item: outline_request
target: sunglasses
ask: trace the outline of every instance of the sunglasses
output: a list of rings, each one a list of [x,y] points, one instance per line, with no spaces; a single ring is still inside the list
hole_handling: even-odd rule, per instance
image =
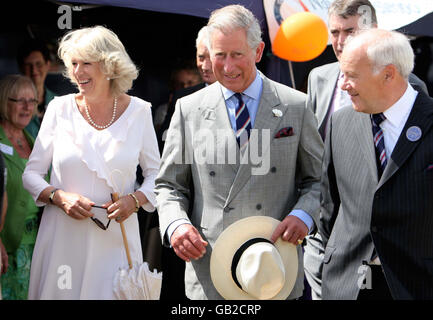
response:
[[[97,226],[104,230],[107,230],[111,221],[111,219],[110,218],[107,224],[108,225],[104,225],[99,219],[92,217],[90,217],[92,221],[94,221]],[[92,207],[98,208],[106,210],[107,209],[101,206],[93,205]]]

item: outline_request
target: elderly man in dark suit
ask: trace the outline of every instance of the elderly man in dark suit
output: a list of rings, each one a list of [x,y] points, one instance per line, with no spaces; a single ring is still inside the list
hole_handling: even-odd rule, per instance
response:
[[[162,152],[167,132],[175,107],[177,100],[183,97],[193,93],[215,82],[216,79],[213,73],[209,50],[207,26],[203,26],[198,32],[196,40],[196,62],[197,68],[203,81],[197,85],[180,89],[175,91],[169,106],[166,117],[158,133],[158,138],[161,152]],[[184,274],[185,262],[177,256],[171,248],[163,247],[162,265],[163,269],[164,277],[162,282],[161,299],[178,299],[185,298]]]
[[[327,134],[322,176],[322,198],[319,229],[325,249],[322,283],[322,299],[433,299],[433,265],[431,257],[433,250],[433,199],[433,100],[424,93],[416,91],[407,81],[413,66],[414,54],[407,38],[403,34],[377,29],[371,29],[356,36],[346,44],[340,59],[341,70],[345,78],[340,87],[349,94],[353,108],[343,108],[332,115]]]
[[[308,79],[307,102],[308,107],[312,109],[315,114],[318,121],[318,126],[322,139],[325,139],[325,135],[328,122],[332,113],[344,107],[351,105],[349,95],[337,85],[343,80],[339,61],[328,64],[313,69],[310,74]],[[365,29],[373,28],[377,28],[377,19],[375,9],[369,0],[335,0],[331,4],[328,10],[328,24],[331,42],[336,58],[340,60],[346,38],[354,34],[359,31],[361,27]],[[306,238],[305,252],[304,257],[305,273],[312,290],[312,298],[316,300],[321,298],[321,272],[322,268],[324,251],[321,240],[320,235],[317,233]],[[426,84],[412,73],[409,76],[409,82],[417,91],[423,91],[428,94]]]

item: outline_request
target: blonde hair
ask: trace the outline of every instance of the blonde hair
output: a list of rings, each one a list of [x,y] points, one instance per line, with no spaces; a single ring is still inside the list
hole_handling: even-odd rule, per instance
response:
[[[10,121],[8,114],[8,102],[9,98],[14,98],[18,94],[21,89],[25,87],[29,87],[33,90],[36,101],[38,96],[37,90],[34,84],[31,79],[25,76],[17,74],[10,74],[12,75],[7,75],[0,80],[0,121]],[[35,107],[32,113],[36,112],[37,107]]]
[[[72,83],[77,84],[72,73],[72,59],[78,59],[89,62],[101,62],[101,70],[110,80],[110,89],[115,96],[125,93],[132,88],[132,83],[138,76],[138,69],[132,61],[126,51],[123,45],[115,33],[108,29],[102,26],[96,26],[94,27],[84,28],[68,32],[60,41],[58,52],[60,58],[64,61],[66,68],[64,75],[71,80]]]

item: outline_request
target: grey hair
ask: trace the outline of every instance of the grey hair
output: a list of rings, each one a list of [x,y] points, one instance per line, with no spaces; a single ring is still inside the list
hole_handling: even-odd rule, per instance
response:
[[[208,26],[209,40],[214,31],[218,30],[226,34],[230,33],[234,30],[241,28],[245,30],[247,35],[247,41],[250,48],[254,50],[259,46],[262,41],[262,33],[259,22],[250,10],[241,5],[229,5],[222,8],[215,10],[212,12],[207,25]]]
[[[407,80],[414,67],[414,53],[409,40],[405,35],[399,32],[376,29],[371,29],[359,33],[359,34],[352,37],[348,37],[345,49],[346,49],[359,40],[363,41],[363,38],[366,38],[366,42],[362,42],[367,45],[366,54],[373,66],[373,73],[377,74],[386,66],[391,64],[395,66],[401,76]]]
[[[79,59],[90,62],[101,62],[102,71],[107,77],[111,79],[110,86],[112,93],[116,96],[126,92],[131,89],[133,81],[138,77],[138,72],[137,68],[130,58],[121,42],[115,33],[108,29],[102,26],[96,26],[94,27],[84,28],[68,32],[60,41],[58,52],[60,58],[64,61],[66,68],[64,75],[70,79],[74,84],[75,82],[72,72],[72,59]]]
[[[200,44],[201,43],[203,42],[205,46],[209,49],[210,46],[209,45],[208,28],[207,26],[203,26],[199,31],[196,40],[196,48],[198,48]]]

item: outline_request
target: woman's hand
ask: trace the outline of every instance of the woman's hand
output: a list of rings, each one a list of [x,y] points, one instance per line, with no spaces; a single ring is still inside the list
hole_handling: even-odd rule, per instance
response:
[[[103,207],[107,207],[108,217],[110,219],[115,219],[119,223],[125,221],[130,215],[136,211],[136,203],[133,197],[129,195],[125,195],[113,203],[112,201],[103,204]],[[135,194],[141,206],[140,198],[145,196],[140,192],[136,192]],[[147,202],[147,197],[146,200]]]
[[[75,193],[66,192],[62,190],[57,190],[53,198],[53,203],[63,210],[66,214],[72,218],[79,220],[85,219],[89,217],[93,217],[95,215],[89,211],[95,203],[85,197]]]

